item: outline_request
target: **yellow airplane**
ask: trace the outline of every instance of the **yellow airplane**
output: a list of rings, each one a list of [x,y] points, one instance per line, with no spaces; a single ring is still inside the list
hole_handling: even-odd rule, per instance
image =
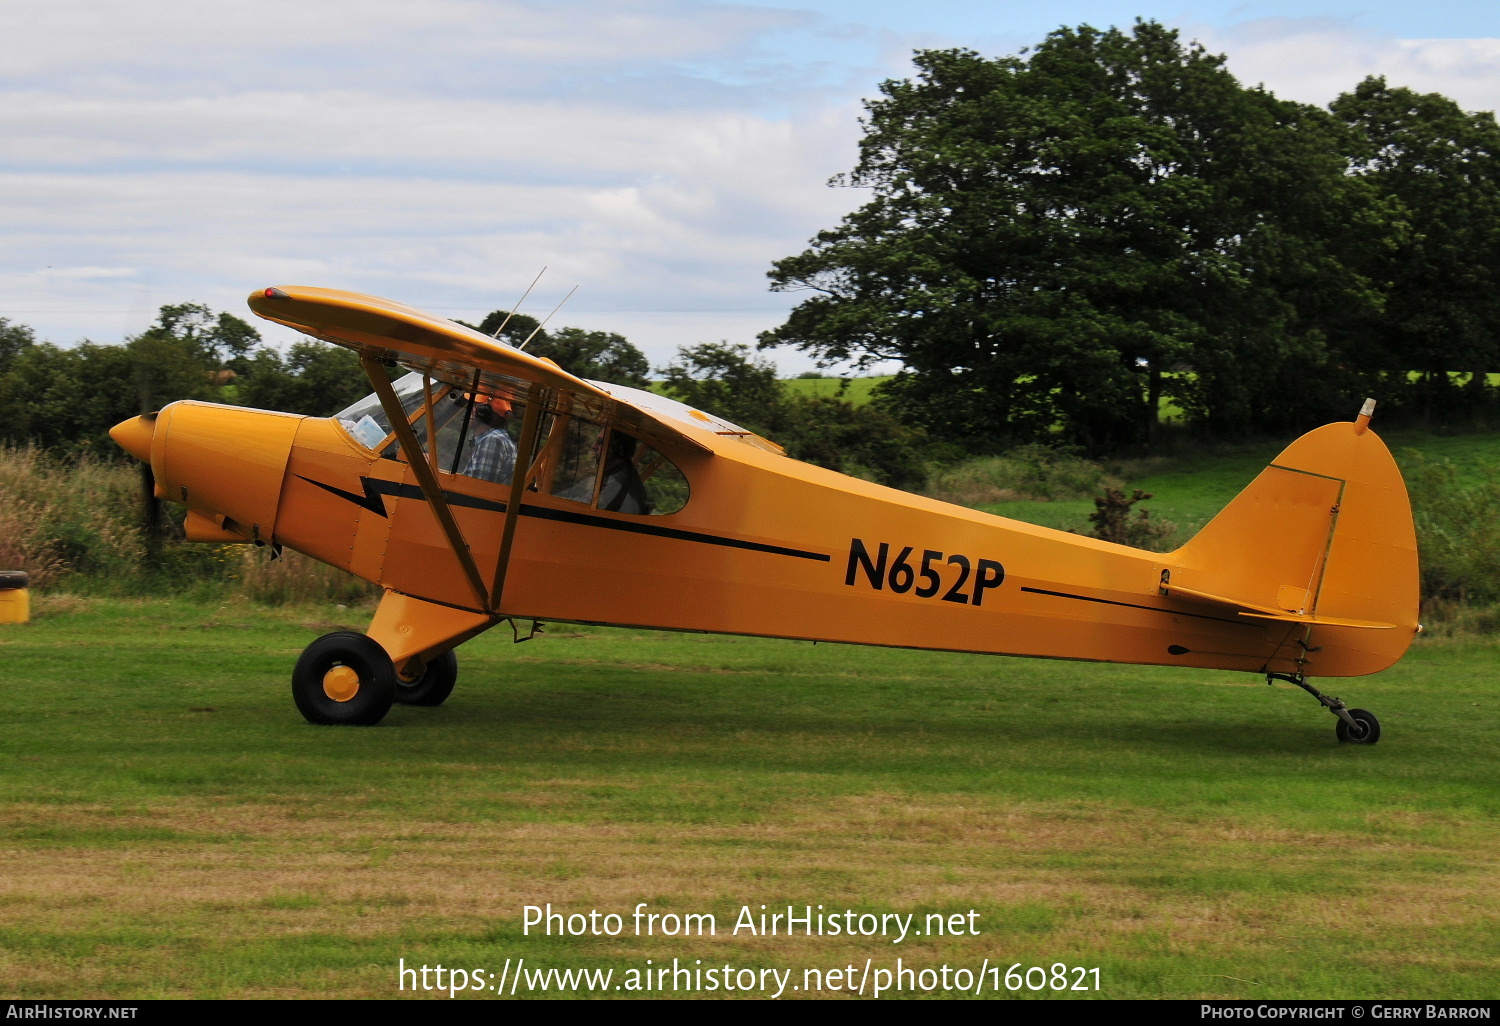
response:
[[[1357,420],[1318,427],[1293,443],[1191,541],[1172,553],[1154,553],[1002,518],[870,483],[791,459],[775,444],[713,415],[645,391],[572,377],[554,363],[446,319],[380,298],[322,288],[273,286],[249,296],[257,315],[358,353],[375,392],[332,418],[312,418],[186,400],[115,426],[112,438],[153,469],[159,495],[185,504],[189,540],[283,545],[372,581],[385,590],[367,633],[335,632],[310,643],[292,672],[295,705],[314,724],[374,724],[397,702],[437,706],[457,680],[455,647],[504,620],[557,621],[928,649],[1247,671],[1303,687],[1336,715],[1338,740],[1371,745],[1381,736],[1377,717],[1320,693],[1307,678],[1365,675],[1392,666],[1418,632],[1418,551],[1404,482],[1386,446],[1368,427],[1374,404],[1367,401]],[[392,382],[385,369],[395,365],[410,372]]]

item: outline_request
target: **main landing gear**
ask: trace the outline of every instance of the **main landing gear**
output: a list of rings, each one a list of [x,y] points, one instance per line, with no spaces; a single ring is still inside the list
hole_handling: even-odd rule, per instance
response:
[[[404,704],[431,707],[442,704],[452,692],[456,683],[458,668],[456,654],[452,649],[422,666],[420,672],[410,678],[398,673],[398,683],[394,701]]]
[[[1326,696],[1308,682],[1304,674],[1296,673],[1267,672],[1267,685],[1275,679],[1291,683],[1308,692],[1337,717],[1336,734],[1339,741],[1343,743],[1370,745],[1378,742],[1381,732],[1379,721],[1372,712],[1361,709],[1349,709],[1341,699]]]
[[[452,693],[457,677],[457,658],[451,650],[427,663],[419,674],[407,679],[398,674],[384,647],[368,636],[351,630],[326,634],[310,644],[299,658],[292,675],[292,691],[297,708],[311,724],[374,725],[384,717],[394,702],[423,706],[438,706]]]

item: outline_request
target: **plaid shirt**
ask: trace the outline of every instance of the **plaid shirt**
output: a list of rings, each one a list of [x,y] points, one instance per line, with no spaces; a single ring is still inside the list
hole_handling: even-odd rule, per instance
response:
[[[496,428],[475,439],[469,459],[462,473],[467,476],[498,483],[508,483],[513,475],[517,454],[516,445],[505,429]]]

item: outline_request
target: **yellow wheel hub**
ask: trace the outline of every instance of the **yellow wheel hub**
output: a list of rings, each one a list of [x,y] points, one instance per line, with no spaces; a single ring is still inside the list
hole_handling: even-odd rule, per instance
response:
[[[358,673],[348,666],[336,666],[328,671],[323,678],[323,690],[330,699],[342,703],[353,699],[359,691],[360,681]]]

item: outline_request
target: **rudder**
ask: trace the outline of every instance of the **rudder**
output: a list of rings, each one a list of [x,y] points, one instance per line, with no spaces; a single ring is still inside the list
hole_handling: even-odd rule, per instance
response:
[[[1290,628],[1299,630],[1298,667],[1308,675],[1347,676],[1376,672],[1394,663],[1405,652],[1417,628],[1419,590],[1416,539],[1407,493],[1398,467],[1381,438],[1366,428],[1367,416],[1357,421],[1328,424],[1297,439],[1192,540],[1170,555],[1170,590],[1191,596],[1213,597],[1268,614],[1264,619],[1286,619]]]

